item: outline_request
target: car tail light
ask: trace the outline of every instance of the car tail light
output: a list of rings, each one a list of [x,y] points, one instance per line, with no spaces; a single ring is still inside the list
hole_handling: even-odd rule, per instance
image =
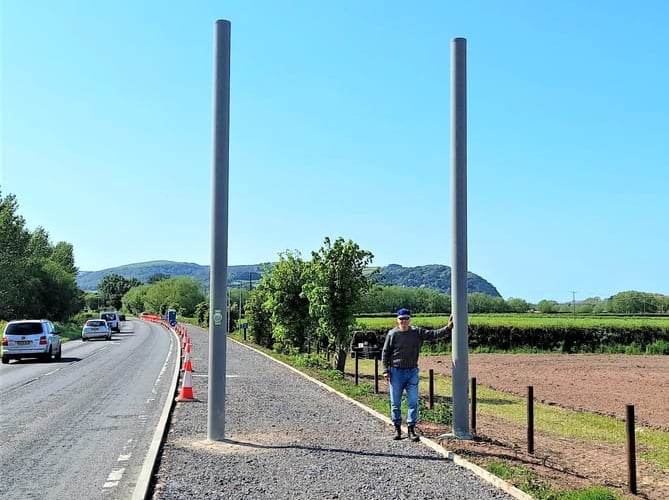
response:
[[[8,346],[8,339],[5,337],[3,337],[2,340],[2,345],[4,346]]]
[[[40,345],[44,345],[48,343],[47,342],[46,336],[41,336],[39,342]]]

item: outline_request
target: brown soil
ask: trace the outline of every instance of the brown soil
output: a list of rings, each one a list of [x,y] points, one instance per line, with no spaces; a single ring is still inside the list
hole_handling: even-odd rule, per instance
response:
[[[528,385],[533,387],[535,401],[575,410],[594,412],[625,420],[627,404],[634,404],[638,434],[645,427],[669,431],[669,356],[585,355],[471,354],[469,358],[469,377],[476,377],[477,386],[484,386],[525,397]],[[616,489],[627,498],[669,499],[669,472],[640,459],[639,454],[643,451],[637,443],[637,496],[629,494],[626,445],[595,444],[577,439],[564,438],[545,432],[535,431],[534,455],[527,454],[527,427],[477,412],[476,433],[473,440],[450,439],[441,441],[444,447],[479,465],[503,459],[534,470],[539,477],[553,488],[578,488],[590,485],[603,485]],[[433,369],[435,374],[451,375],[451,356],[421,356],[420,368],[423,373]],[[424,435],[437,439],[450,430],[423,421],[419,428]]]

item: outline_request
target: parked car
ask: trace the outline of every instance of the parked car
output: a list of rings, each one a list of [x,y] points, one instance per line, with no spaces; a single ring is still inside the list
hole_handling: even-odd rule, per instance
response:
[[[120,332],[120,323],[119,314],[115,311],[106,311],[100,313],[99,318],[105,320],[108,324],[112,331]]]
[[[102,319],[88,319],[82,328],[81,339],[84,341],[95,338],[104,338],[107,340],[112,340],[112,330],[106,320]]]
[[[2,339],[2,364],[8,364],[10,359],[35,358],[41,358],[47,361],[62,359],[62,348],[60,335],[51,321],[42,319],[40,320],[18,320],[10,321],[5,327]]]

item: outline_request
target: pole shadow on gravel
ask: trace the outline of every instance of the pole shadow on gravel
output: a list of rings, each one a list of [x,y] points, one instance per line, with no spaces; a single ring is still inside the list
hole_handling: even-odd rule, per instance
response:
[[[447,459],[443,457],[437,457],[430,455],[404,455],[396,453],[384,453],[374,452],[356,451],[347,449],[331,448],[326,448],[314,446],[294,445],[266,445],[229,439],[226,439],[221,442],[250,448],[263,449],[291,449],[312,451],[336,453],[342,454],[364,456],[400,458],[409,458],[419,460],[446,461]]]

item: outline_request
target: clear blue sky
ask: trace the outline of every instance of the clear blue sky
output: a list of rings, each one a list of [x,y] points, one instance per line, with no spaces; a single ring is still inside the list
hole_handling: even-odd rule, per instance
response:
[[[451,264],[450,55],[452,38],[467,37],[468,75],[468,269],[490,281],[505,298],[568,301],[632,290],[669,294],[669,4],[663,1],[424,1],[411,3],[395,1],[58,1],[2,0],[2,158],[0,190],[16,195],[29,230],[44,226],[54,242],[72,242],[80,270],[95,270],[156,259],[210,264],[211,212],[213,40],[216,19],[232,22],[229,265],[276,261],[280,252],[297,249],[306,260],[328,237],[351,239],[374,254],[374,265]]]

